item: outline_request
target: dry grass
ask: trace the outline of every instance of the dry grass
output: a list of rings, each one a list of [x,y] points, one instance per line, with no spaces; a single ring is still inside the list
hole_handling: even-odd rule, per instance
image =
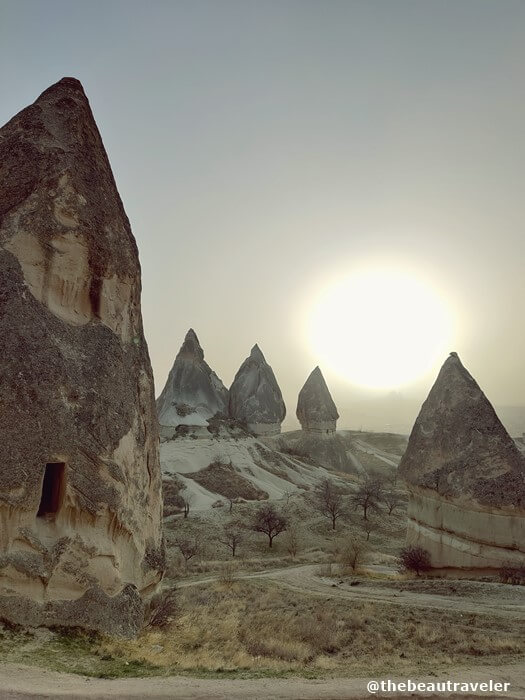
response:
[[[225,585],[198,586],[179,590],[180,615],[167,632],[147,632],[139,640],[128,642],[106,642],[102,652],[134,661],[170,670],[199,669],[211,671],[240,670],[279,672],[328,671],[349,675],[414,670],[429,671],[448,664],[472,663],[479,660],[503,663],[525,653],[524,625],[504,620],[470,616],[467,624],[460,615],[442,612],[405,610],[391,606],[351,601],[312,598],[269,584],[227,580]]]

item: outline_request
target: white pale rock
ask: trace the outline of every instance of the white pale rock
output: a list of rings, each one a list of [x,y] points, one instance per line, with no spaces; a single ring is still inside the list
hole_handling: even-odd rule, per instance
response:
[[[252,349],[250,355],[242,364],[236,375],[230,388],[229,409],[231,417],[246,424],[249,430],[258,435],[270,435],[280,433],[282,421],[287,413],[281,392],[272,369],[266,361],[262,352],[257,344]]]
[[[505,564],[525,567],[525,460],[499,420],[492,406],[476,382],[462,364],[456,353],[451,353],[442,368],[415,422],[406,450],[399,467],[399,473],[406,481],[410,492],[408,534],[408,542],[422,546],[430,552],[432,564],[436,569],[491,572]]]
[[[194,330],[190,329],[187,333],[169,375],[165,386],[156,403],[160,426],[176,426],[180,425],[207,426],[210,418],[217,414],[227,415],[228,409],[228,391],[219,378],[204,360],[204,354]]]

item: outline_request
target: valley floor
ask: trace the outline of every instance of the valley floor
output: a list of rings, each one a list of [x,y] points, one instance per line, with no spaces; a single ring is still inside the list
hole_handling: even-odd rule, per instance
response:
[[[406,698],[411,695],[380,694],[370,695],[365,688],[369,678],[336,678],[319,680],[299,678],[225,679],[208,679],[179,676],[168,677],[120,679],[116,680],[98,679],[57,672],[15,664],[0,665],[0,697],[4,700],[28,700],[32,698],[71,700],[81,698],[92,700],[138,700],[144,698],[152,700],[165,700],[169,698],[180,700],[321,700],[352,700],[375,697]],[[480,682],[492,680],[504,680],[510,682],[510,691],[502,696],[510,700],[525,699],[525,661],[505,666],[477,666],[473,668],[449,669],[430,676],[411,676],[412,680],[432,682],[451,679],[461,682]],[[463,694],[459,695],[431,694],[424,697],[460,697],[464,700],[488,695]],[[405,676],[396,680],[406,680]]]

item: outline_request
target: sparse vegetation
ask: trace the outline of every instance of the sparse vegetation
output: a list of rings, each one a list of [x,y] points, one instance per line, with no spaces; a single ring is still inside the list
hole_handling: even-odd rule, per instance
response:
[[[269,548],[271,548],[275,537],[287,529],[288,522],[286,518],[280,513],[276,509],[272,504],[268,504],[259,508],[255,514],[251,524],[251,529],[256,532],[260,532],[267,535],[269,542]]]
[[[334,553],[335,557],[340,567],[342,574],[350,570],[355,572],[367,561],[370,551],[368,544],[364,539],[354,535],[348,535],[335,542]]]
[[[236,553],[240,545],[243,541],[245,537],[245,533],[237,523],[230,523],[223,527],[222,535],[218,539],[219,542],[230,549],[233,559],[236,555]]]
[[[330,519],[333,531],[335,530],[337,521],[344,512],[343,503],[343,499],[341,489],[337,487],[331,479],[327,478],[322,481],[316,488],[313,494],[313,501],[314,507],[318,509],[321,513]]]
[[[176,541],[176,545],[180,551],[183,557],[186,566],[191,559],[195,557],[199,554],[201,550],[201,546],[197,539],[192,539],[188,537],[180,536]]]
[[[380,476],[375,474],[367,474],[362,481],[356,493],[350,498],[356,509],[361,508],[363,512],[364,521],[368,519],[368,514],[370,510],[378,510],[383,496],[383,482]]]
[[[431,566],[431,561],[429,552],[423,548],[418,546],[407,546],[400,551],[398,562],[398,566],[401,571],[415,572],[418,577],[424,572],[430,570]]]
[[[296,523],[290,523],[284,535],[284,545],[289,556],[293,559],[295,559],[298,553],[300,544],[300,537],[299,528]]]
[[[525,567],[517,567],[511,563],[508,563],[501,567],[499,574],[499,580],[504,583],[515,585],[525,585]]]
[[[174,588],[170,588],[159,592],[150,599],[146,605],[144,625],[146,629],[164,629],[170,625],[174,620],[178,610],[176,592]]]
[[[401,505],[402,501],[400,496],[398,492],[392,491],[385,491],[383,495],[382,500],[386,507],[389,516],[394,512],[394,510]]]
[[[467,623],[456,613],[429,609],[423,616],[421,610],[345,599],[320,599],[268,583],[237,580],[184,588],[177,591],[178,611],[167,628],[148,628],[135,640],[110,639],[75,632],[51,633],[3,631],[0,647],[4,661],[41,665],[47,668],[104,677],[147,676],[185,673],[254,676],[296,674],[322,676],[326,674],[366,675],[450,672],[450,665],[485,663],[502,664],[516,659],[525,653],[525,627],[522,620],[470,615]]]

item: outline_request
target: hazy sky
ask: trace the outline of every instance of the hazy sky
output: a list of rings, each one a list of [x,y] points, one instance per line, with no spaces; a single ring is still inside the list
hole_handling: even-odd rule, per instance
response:
[[[91,102],[140,251],[143,274],[143,317],[159,394],[187,328],[195,328],[208,361],[227,385],[254,343],[259,342],[282,387],[288,411],[287,425],[294,426],[297,393],[312,368],[319,362],[342,414],[339,427],[407,427],[434,379],[439,363],[417,381],[387,390],[366,391],[341,377],[314,350],[305,327],[321,290],[348,272],[381,263],[402,273],[415,270],[442,298],[455,324],[450,342],[495,405],[525,405],[524,260],[525,4],[524,0],[196,0],[178,1],[90,0],[0,0],[0,120],[2,124],[65,74],[80,78]],[[347,330],[346,343],[360,345],[372,338],[361,321],[367,298],[348,298],[336,310],[333,323]],[[422,312],[418,304],[397,305],[385,294],[385,317],[420,328]],[[386,357],[393,347],[410,346],[409,332],[397,333],[390,323],[383,340],[374,337],[375,351],[381,343]],[[376,326],[384,320],[374,311]]]

